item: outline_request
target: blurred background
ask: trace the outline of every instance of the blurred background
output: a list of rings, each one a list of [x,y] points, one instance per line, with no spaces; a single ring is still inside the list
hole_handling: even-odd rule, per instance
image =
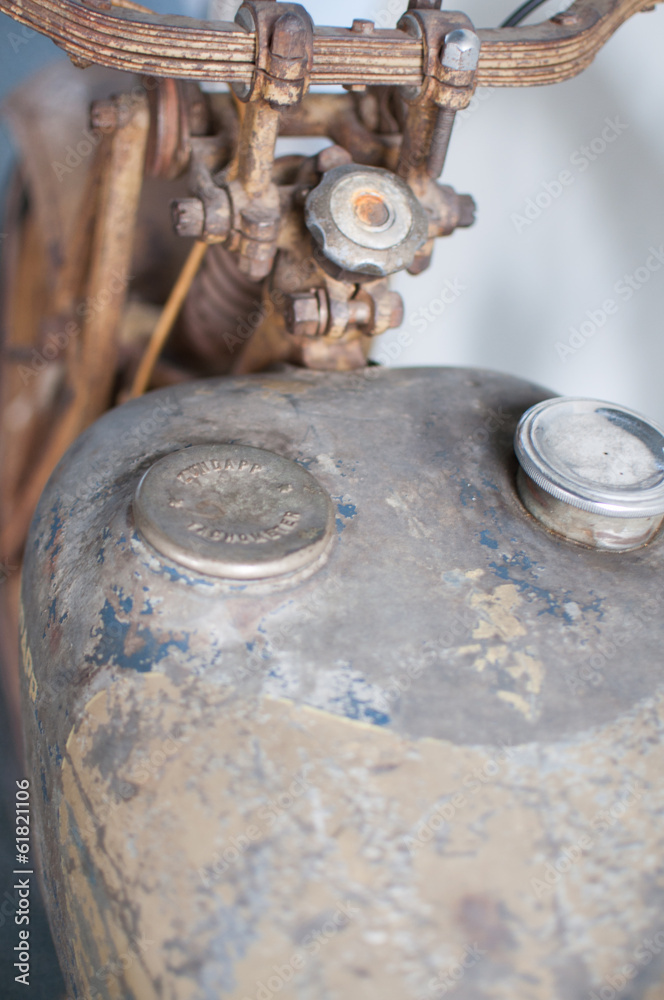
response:
[[[664,199],[661,192],[664,169],[664,72],[661,56],[664,40],[664,7],[635,16],[615,34],[583,75],[560,85],[538,88],[479,91],[470,108],[457,118],[443,181],[475,197],[479,209],[475,226],[438,242],[432,269],[417,278],[398,274],[394,283],[406,300],[405,334],[388,333],[375,345],[374,356],[382,362],[402,366],[439,364],[481,366],[522,376],[562,393],[593,396],[632,406],[664,424],[664,397],[660,385],[664,363],[664,338],[660,337],[664,264],[651,254],[654,247],[664,258]],[[63,56],[51,42],[3,17],[0,21],[0,90],[5,93],[47,62]],[[310,0],[306,5],[317,23],[349,25],[354,17],[369,17],[385,28],[396,24],[406,0]],[[153,9],[202,16],[208,11],[230,19],[239,0],[151,0]],[[497,26],[518,5],[510,0],[469,0],[460,5],[478,27]],[[5,178],[13,151],[5,128],[0,135],[0,174]],[[550,0],[530,18],[536,22],[569,5],[562,0]],[[617,308],[607,313],[602,306],[611,299]],[[448,280],[456,293],[442,297]],[[567,184],[557,181],[566,170]]]
[[[389,333],[375,344],[374,358],[389,365],[471,365],[512,373],[566,394],[596,397],[631,406],[664,425],[664,338],[661,333],[664,298],[664,130],[662,126],[664,107],[664,7],[635,16],[615,34],[588,70],[578,78],[553,87],[479,91],[469,109],[458,116],[442,181],[474,196],[479,209],[475,226],[438,242],[431,270],[416,278],[398,274],[393,283],[406,299],[406,317],[402,331]],[[65,57],[50,41],[0,15],[0,94],[5,94],[50,61]],[[407,0],[311,0],[305,3],[317,24],[349,25],[354,17],[370,17],[381,27],[394,26]],[[42,912],[35,912],[35,930],[38,947],[30,996],[35,1000],[64,996]],[[507,0],[468,0],[460,6],[478,27],[495,27],[518,5]],[[25,994],[13,981],[11,946],[16,938],[12,920],[0,923],[0,993],[6,998]],[[11,890],[11,818],[0,802],[0,893]],[[13,800],[13,780],[21,776],[8,744],[6,724],[0,713],[0,755],[4,763],[1,790]],[[154,10],[206,17],[208,0],[146,0]],[[0,130],[0,186],[6,185],[13,153],[7,129]],[[213,0],[212,14],[232,19],[237,0]],[[530,20],[542,20],[570,4],[550,0]],[[305,148],[289,139],[282,151]]]

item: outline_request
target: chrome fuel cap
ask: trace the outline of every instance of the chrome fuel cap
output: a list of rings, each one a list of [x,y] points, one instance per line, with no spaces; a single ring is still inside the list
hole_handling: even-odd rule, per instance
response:
[[[322,557],[329,545],[333,534],[334,512],[330,497],[313,476],[300,465],[275,453],[243,445],[214,444],[191,447],[168,455],[151,466],[140,481],[134,497],[134,517],[139,532],[159,553],[179,564],[201,573],[233,580],[255,580],[269,578],[305,569]]]
[[[572,540],[595,547],[622,550],[638,547],[653,537],[664,519],[664,432],[655,424],[632,410],[610,403],[580,398],[557,397],[538,404],[522,415],[515,434],[515,450],[520,466],[517,482],[520,497],[527,509],[548,528]]]

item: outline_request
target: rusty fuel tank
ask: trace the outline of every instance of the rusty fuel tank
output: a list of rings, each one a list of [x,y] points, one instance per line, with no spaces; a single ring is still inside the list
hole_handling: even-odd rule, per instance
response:
[[[466,369],[378,370],[342,375],[287,369],[272,374],[189,384],[151,394],[107,414],[77,441],[53,476],[34,519],[24,570],[21,634],[24,716],[44,885],[54,936],[73,997],[112,1000],[273,1000],[432,1000],[450,993],[460,1000],[660,1000],[664,994],[664,764],[662,679],[664,552],[660,535],[636,550],[615,552],[574,544],[540,524],[520,502],[512,437],[522,413],[553,394],[514,378]]]

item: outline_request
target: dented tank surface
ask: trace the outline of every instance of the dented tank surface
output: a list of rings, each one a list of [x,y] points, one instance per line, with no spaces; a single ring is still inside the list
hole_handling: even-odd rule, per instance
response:
[[[46,897],[57,946],[74,996],[124,1000],[291,997],[298,1000],[433,1000],[450,992],[462,1000],[575,1000],[619,994],[649,1000],[664,996],[664,933],[662,684],[664,550],[660,537],[639,550],[619,554],[588,549],[553,536],[523,510],[516,491],[512,436],[520,414],[551,393],[510,377],[469,370],[369,370],[348,375],[286,369],[272,374],[184,385],[145,397],[109,413],[80,438],[54,473],[34,520],[25,563],[21,636],[25,718]],[[334,501],[335,531],[330,550],[307,570],[266,580],[223,580],[195,572],[159,554],[135,531],[131,500],[146,469],[176,450],[219,443],[265,449],[304,466]]]

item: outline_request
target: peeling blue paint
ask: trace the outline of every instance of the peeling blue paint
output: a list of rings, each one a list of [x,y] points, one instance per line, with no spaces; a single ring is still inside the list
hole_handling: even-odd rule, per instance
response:
[[[566,604],[575,603],[583,613],[593,613],[598,616],[598,620],[602,620],[604,613],[602,606],[604,598],[596,597],[591,601],[584,603],[569,590],[565,590],[558,596],[549,590],[539,586],[531,580],[519,578],[510,573],[510,567],[515,567],[531,570],[533,565],[526,555],[521,552],[510,558],[504,555],[502,564],[494,562],[490,563],[490,567],[498,578],[515,585],[522,596],[529,600],[538,599],[546,605],[537,614],[549,614],[570,625],[574,624],[574,620],[565,609]]]
[[[118,602],[121,610],[128,614],[133,610],[133,598],[129,595],[124,596],[124,591],[116,586],[112,588],[112,592],[115,593],[118,598]]]
[[[46,552],[55,545],[55,541],[58,533],[64,526],[64,521],[60,513],[59,507],[60,507],[59,501],[56,501],[52,507],[51,510],[53,517],[50,528],[50,535],[45,547]],[[54,554],[61,550],[59,545],[54,549]]]
[[[148,672],[166,657],[173,647],[187,653],[189,647],[189,635],[184,635],[181,639],[171,638],[161,641],[146,627],[134,628],[132,637],[133,652],[127,653],[124,646],[133,624],[118,619],[115,609],[107,599],[99,614],[102,622],[100,629],[93,630],[92,635],[100,638],[91,656],[86,656],[86,661],[99,666],[112,664],[124,669],[132,669],[142,672]],[[131,598],[125,598],[121,603],[121,607],[128,613],[134,604]]]
[[[42,638],[46,638],[47,631],[52,627],[56,625],[57,617],[57,599],[54,597],[48,608],[48,614],[46,623],[42,633]]]
[[[343,698],[331,699],[331,708],[336,705],[341,713],[348,718],[360,721],[368,722],[374,725],[383,726],[389,724],[391,718],[388,714],[377,709],[367,702],[366,697],[362,697],[362,683],[353,682],[349,687]]]
[[[97,564],[104,564],[105,560],[105,542],[110,538],[111,534],[110,528],[105,527],[102,533],[102,545],[98,551],[97,558]]]
[[[212,580],[198,577],[197,578],[191,577],[173,567],[165,564],[161,564],[157,567],[146,561],[141,561],[144,568],[158,576],[167,576],[171,582],[183,582],[188,586],[201,585],[212,588],[215,584]]]
[[[347,519],[353,519],[357,514],[357,509],[355,504],[338,502],[337,505],[337,512],[343,517]]]
[[[336,529],[338,534],[342,533],[345,527],[345,522],[354,518],[357,514],[357,506],[350,502],[344,502],[343,496],[333,496],[332,498],[336,503],[337,511],[339,515],[335,520]]]
[[[498,541],[491,536],[489,530],[485,528],[480,534],[480,544],[493,549],[498,549]]]
[[[70,834],[75,845],[81,861],[82,870],[88,882],[93,886],[97,886],[96,866],[92,862],[91,856],[87,847],[83,841],[76,818],[70,805],[66,805],[69,823],[68,823]]]

